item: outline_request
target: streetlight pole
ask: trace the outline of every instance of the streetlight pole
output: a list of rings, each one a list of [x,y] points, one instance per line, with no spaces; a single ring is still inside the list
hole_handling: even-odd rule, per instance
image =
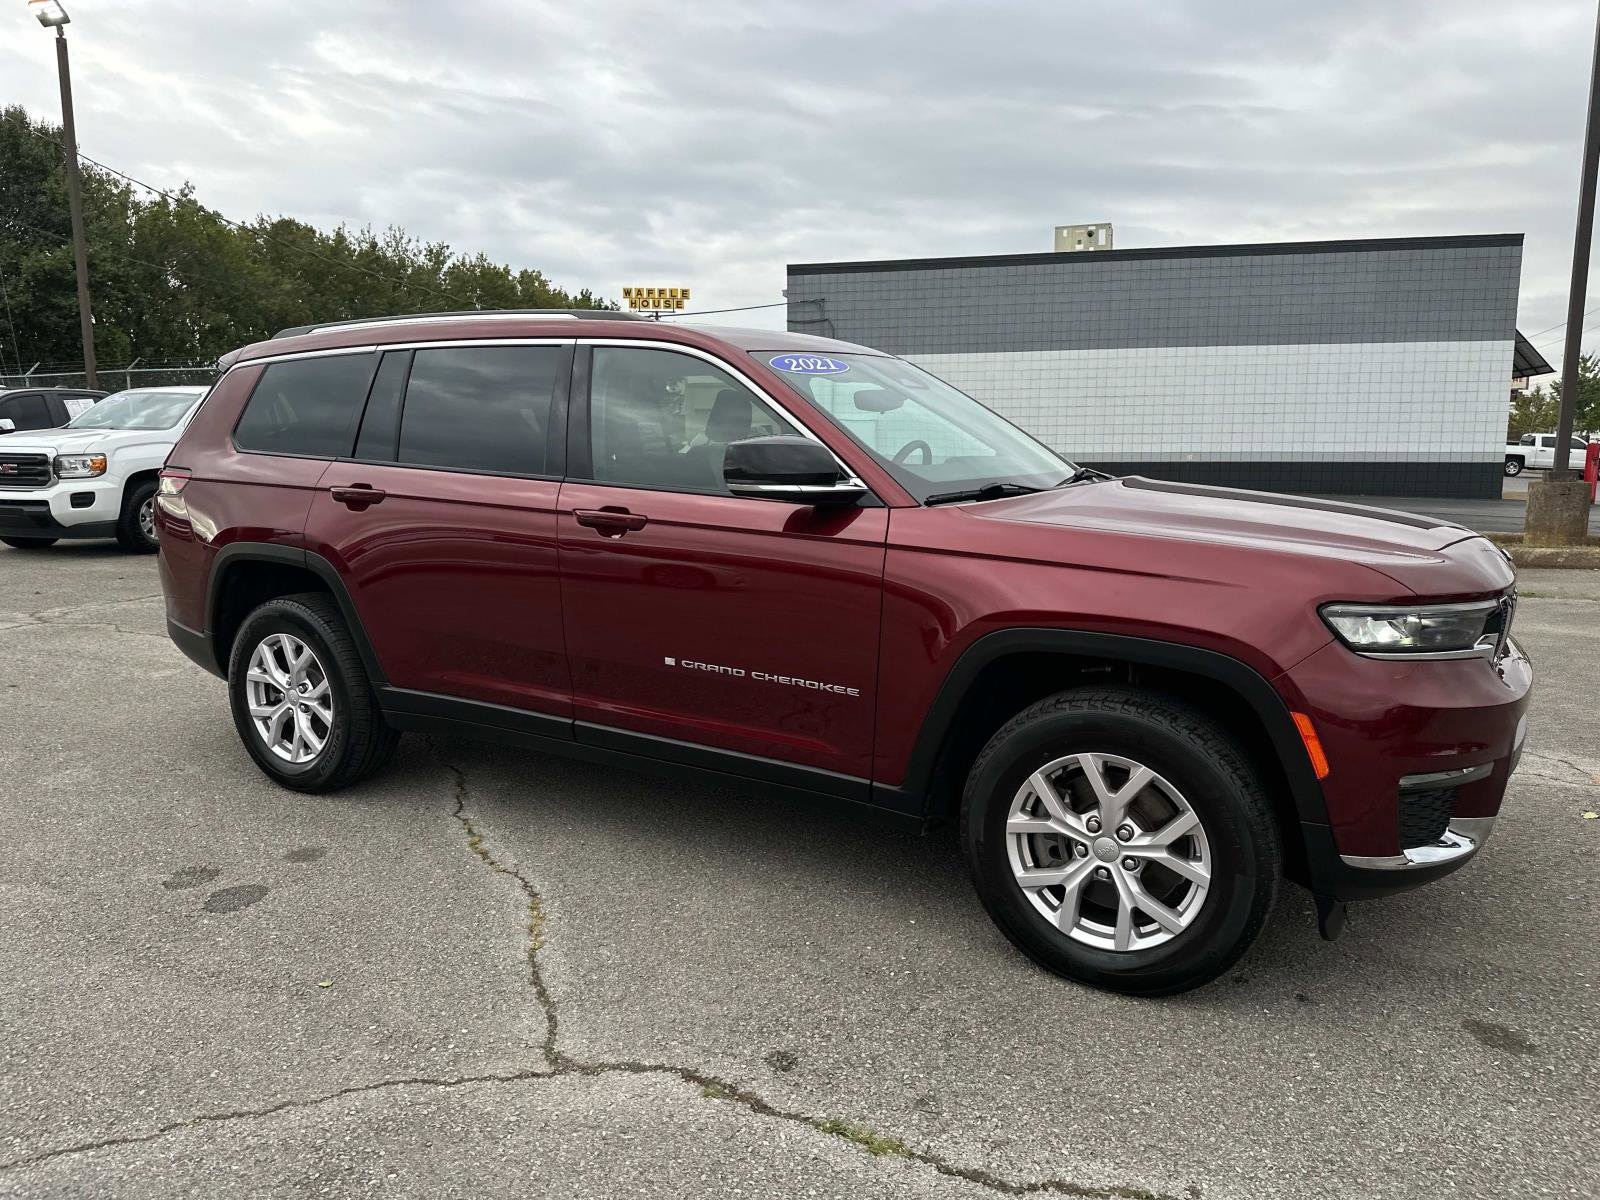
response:
[[[71,20],[58,0],[28,0],[42,26],[55,29],[58,69],[63,116],[68,199],[73,243],[77,293],[83,354],[87,389],[97,389],[93,323],[89,286],[86,240],[82,213],[81,180],[72,98],[68,49],[63,27]]]

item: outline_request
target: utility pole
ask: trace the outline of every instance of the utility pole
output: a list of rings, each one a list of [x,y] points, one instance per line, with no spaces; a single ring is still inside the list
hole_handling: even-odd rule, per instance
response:
[[[68,47],[63,28],[71,19],[58,0],[28,0],[42,26],[55,29],[58,70],[62,105],[69,212],[72,232],[82,347],[87,388],[97,389],[97,379],[92,312],[89,287],[87,251],[82,209],[81,184],[71,87]]]
[[[1581,335],[1585,309],[1596,196],[1597,171],[1600,167],[1600,15],[1598,15],[1591,75],[1567,321],[1562,374],[1562,391],[1553,468],[1547,477],[1559,479],[1568,478],[1569,454],[1575,411],[1580,395]]]
[[[1596,195],[1597,170],[1600,166],[1600,12],[1598,12],[1592,64],[1564,352],[1560,411],[1553,464],[1543,479],[1529,483],[1524,528],[1524,544],[1554,546],[1581,545],[1587,543],[1590,502],[1588,485],[1569,469],[1571,435],[1580,391],[1580,354]]]

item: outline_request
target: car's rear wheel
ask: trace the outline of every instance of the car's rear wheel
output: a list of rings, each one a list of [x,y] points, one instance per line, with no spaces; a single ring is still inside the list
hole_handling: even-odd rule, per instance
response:
[[[40,549],[52,546],[59,540],[55,538],[0,537],[0,543],[16,549]]]
[[[117,525],[116,540],[126,550],[137,553],[151,553],[159,549],[154,518],[154,507],[157,490],[157,482],[146,480],[127,490]]]
[[[1236,962],[1260,932],[1275,898],[1281,862],[1280,840],[1267,797],[1248,759],[1222,729],[1185,704],[1128,687],[1063,692],[1031,706],[996,733],[975,762],[967,781],[962,814],[963,847],[980,897],[1001,930],[1026,954],[1054,973],[1109,990],[1146,995],[1171,994],[1204,984]]]
[[[1504,474],[1509,477],[1513,477],[1519,475],[1524,468],[1524,464],[1521,459],[1511,458],[1506,458],[1504,468]]]
[[[337,605],[325,594],[309,593],[273,599],[256,608],[245,619],[232,648],[228,673],[231,707],[238,734],[258,766],[279,784],[297,791],[324,792],[347,786],[377,771],[392,755],[400,736],[383,722],[366,670]]]

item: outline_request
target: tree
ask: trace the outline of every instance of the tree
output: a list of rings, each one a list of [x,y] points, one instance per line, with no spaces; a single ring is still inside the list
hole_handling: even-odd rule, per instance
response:
[[[1557,397],[1541,386],[1513,395],[1508,427],[1507,440],[1514,443],[1524,434],[1550,431],[1556,428],[1559,402]]]
[[[116,177],[84,163],[83,196],[97,347],[102,365],[131,361],[208,361],[287,326],[376,315],[456,309],[541,307],[616,308],[587,290],[569,293],[535,270],[494,263],[483,254],[456,255],[446,243],[422,243],[394,226],[379,234],[369,228],[323,231],[292,218],[259,216],[249,222],[231,222],[199,203],[188,183],[172,195],[148,197]],[[23,107],[0,108],[0,327],[0,372],[24,370],[34,362],[71,369],[82,362],[59,126],[30,119]]]
[[[1582,354],[1579,361],[1579,391],[1574,411],[1573,428],[1575,432],[1589,432],[1600,428],[1600,355]],[[1562,381],[1558,379],[1552,384],[1551,395],[1558,404],[1562,396]],[[1557,413],[1553,408],[1548,423],[1540,428],[1549,430],[1556,429]]]

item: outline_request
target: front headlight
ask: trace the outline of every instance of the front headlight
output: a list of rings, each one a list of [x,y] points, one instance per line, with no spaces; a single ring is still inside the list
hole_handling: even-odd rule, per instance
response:
[[[1508,598],[1464,603],[1406,606],[1338,604],[1324,606],[1320,613],[1333,632],[1350,648],[1363,655],[1389,657],[1495,657],[1509,629],[1512,600]]]
[[[57,456],[54,461],[55,474],[59,478],[85,478],[103,475],[107,468],[107,457],[101,453],[89,455],[75,455]]]

